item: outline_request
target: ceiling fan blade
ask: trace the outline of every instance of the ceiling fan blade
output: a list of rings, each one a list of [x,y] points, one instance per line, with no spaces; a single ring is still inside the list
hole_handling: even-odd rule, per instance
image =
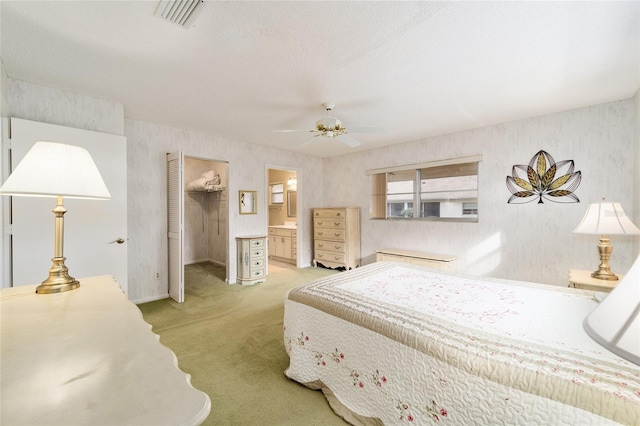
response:
[[[320,134],[317,134],[299,144],[298,146],[301,147],[305,146],[311,143],[316,137],[321,136]]]
[[[384,127],[348,127],[347,129],[349,133],[358,133],[379,134],[383,134],[387,133],[387,129]]]
[[[356,147],[362,144],[350,136],[345,134],[343,135],[337,136],[336,139],[350,147]]]

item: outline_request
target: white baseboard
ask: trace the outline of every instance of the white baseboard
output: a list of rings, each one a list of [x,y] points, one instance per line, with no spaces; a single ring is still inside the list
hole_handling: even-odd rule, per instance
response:
[[[219,261],[211,259],[201,259],[199,260],[194,260],[187,262],[185,262],[185,265],[189,265],[194,264],[207,262],[222,266],[226,266],[226,263]]]
[[[184,265],[188,265],[200,263],[206,262],[210,262],[210,260],[208,259],[198,259],[196,260],[192,260],[184,263]]]
[[[160,300],[162,300],[170,297],[169,293],[167,293],[163,295],[154,296],[146,298],[134,300],[131,300],[131,302],[137,305],[139,304]]]

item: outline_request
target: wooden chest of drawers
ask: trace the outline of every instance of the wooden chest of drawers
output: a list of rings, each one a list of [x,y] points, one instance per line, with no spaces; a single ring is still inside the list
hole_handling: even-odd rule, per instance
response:
[[[360,266],[360,209],[356,207],[348,207],[344,208],[319,208],[313,209],[314,231],[314,266],[320,265],[330,268],[340,268],[351,269]]]
[[[249,236],[245,237],[236,237],[237,245],[238,262],[237,267],[237,280],[240,284],[249,285],[264,282],[268,273],[267,254],[267,236]]]

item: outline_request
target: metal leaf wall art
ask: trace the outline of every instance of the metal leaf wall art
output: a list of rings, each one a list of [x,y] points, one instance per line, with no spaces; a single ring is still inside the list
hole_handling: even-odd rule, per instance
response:
[[[544,199],[555,202],[578,203],[580,199],[573,193],[581,181],[581,171],[574,172],[574,160],[566,160],[556,163],[551,155],[541,150],[532,157],[528,165],[514,165],[512,169],[512,175],[506,178],[506,186],[512,194],[507,202],[516,204],[527,203],[538,199],[538,203],[542,204]]]

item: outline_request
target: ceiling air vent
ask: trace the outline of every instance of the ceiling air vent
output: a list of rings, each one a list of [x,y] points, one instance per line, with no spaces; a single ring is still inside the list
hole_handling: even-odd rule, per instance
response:
[[[168,21],[187,29],[191,28],[205,5],[205,0],[161,0],[158,5],[154,15],[159,16]]]

